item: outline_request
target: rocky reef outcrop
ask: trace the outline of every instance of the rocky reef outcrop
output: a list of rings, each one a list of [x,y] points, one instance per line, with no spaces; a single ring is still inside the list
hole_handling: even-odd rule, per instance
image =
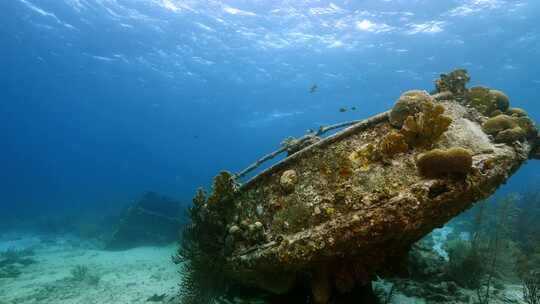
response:
[[[223,171],[215,180],[212,194],[207,198],[203,195],[198,196],[192,209],[192,231],[205,231],[206,235],[193,235],[191,239],[200,248],[212,248],[205,253],[222,261],[220,271],[228,280],[278,293],[286,293],[308,281],[314,303],[327,303],[338,295],[350,293],[369,284],[375,277],[407,273],[407,256],[412,244],[480,200],[488,197],[530,157],[538,157],[536,124],[523,112],[510,107],[509,98],[502,92],[482,87],[467,90],[466,85],[470,78],[465,70],[459,70],[441,76],[436,82],[437,93],[433,95],[417,90],[404,93],[397,101],[393,109],[357,123],[346,129],[295,152],[242,185],[238,184],[232,174]]]
[[[160,195],[154,192],[146,192],[141,198],[132,205],[128,207],[120,218],[111,237],[106,241],[105,248],[111,250],[116,250],[148,245],[159,245],[172,243],[177,240],[184,223],[181,219],[182,212],[182,208],[179,202]]]

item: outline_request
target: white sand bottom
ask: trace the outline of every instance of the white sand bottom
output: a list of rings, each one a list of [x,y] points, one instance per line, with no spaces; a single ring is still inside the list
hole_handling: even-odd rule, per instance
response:
[[[31,257],[38,262],[22,268],[22,274],[15,278],[0,278],[0,304],[52,303],[56,304],[129,303],[153,303],[146,301],[152,296],[165,294],[170,296],[176,294],[180,280],[179,268],[171,262],[171,256],[175,253],[176,245],[172,245],[165,247],[143,247],[122,251],[108,251],[91,249],[96,247],[79,243],[75,240],[56,240],[47,242],[37,242],[32,246],[36,253]],[[78,265],[87,266],[90,274],[100,278],[97,284],[74,279],[71,271]],[[4,244],[0,243],[0,248],[7,247],[4,240]]]

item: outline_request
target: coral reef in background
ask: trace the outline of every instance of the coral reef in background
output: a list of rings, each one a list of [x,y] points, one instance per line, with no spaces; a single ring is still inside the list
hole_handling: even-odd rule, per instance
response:
[[[127,208],[118,222],[113,233],[106,241],[105,249],[116,250],[148,245],[157,245],[170,244],[178,239],[178,234],[184,224],[181,217],[181,206],[180,202],[174,200],[160,195],[154,192],[147,192],[136,202]]]

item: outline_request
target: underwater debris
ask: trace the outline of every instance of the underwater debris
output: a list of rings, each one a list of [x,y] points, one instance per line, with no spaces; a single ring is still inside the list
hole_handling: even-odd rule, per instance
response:
[[[420,155],[416,163],[420,174],[427,177],[438,177],[445,176],[449,174],[467,175],[472,169],[472,152],[467,149],[457,147],[444,150],[442,149],[435,149],[427,152]]]
[[[278,152],[289,151],[289,156],[240,186],[234,184],[234,178],[245,175],[246,169],[239,174],[223,176],[224,191],[214,182],[214,194],[229,193],[226,200],[215,199],[218,203],[209,203],[199,192],[190,213],[192,221],[178,254],[189,257],[182,264],[189,274],[184,281],[188,295],[210,294],[232,285],[249,286],[280,294],[291,292],[296,288],[302,293],[309,293],[322,303],[343,293],[356,295],[359,290],[367,294],[372,280],[378,275],[384,276],[403,273],[407,254],[413,242],[466,209],[473,203],[489,196],[522,164],[535,145],[532,140],[525,139],[521,145],[501,145],[485,134],[480,124],[489,118],[478,111],[470,111],[464,98],[456,96],[435,99],[422,90],[402,95],[394,112],[386,112],[362,121],[343,123],[320,129],[316,136],[329,128],[350,127],[313,144],[297,149],[303,138],[286,140]],[[467,78],[465,70],[438,82],[440,87],[465,95]],[[220,209],[211,206],[225,206]]]
[[[171,199],[160,195],[154,192],[145,192],[140,199],[127,209],[116,226],[112,236],[109,237],[105,245],[105,249],[114,250],[123,249],[147,245],[160,245],[172,243],[178,239],[178,232],[185,223],[181,219],[181,203]]]
[[[317,136],[312,134],[310,134],[298,139],[293,137],[288,137],[281,142],[281,145],[282,149],[286,150],[288,155],[291,155],[301,150],[306,147],[311,145],[319,141],[321,139]]]

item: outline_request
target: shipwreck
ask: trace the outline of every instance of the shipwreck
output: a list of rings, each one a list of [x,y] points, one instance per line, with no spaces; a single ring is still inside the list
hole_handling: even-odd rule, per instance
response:
[[[323,128],[297,139],[288,138],[279,150],[264,157],[240,173],[221,172],[214,180],[212,192],[208,195],[199,190],[190,211],[192,222],[185,236],[190,245],[180,250],[180,255],[189,257],[186,250],[208,257],[226,280],[280,294],[287,293],[299,285],[308,286],[314,303],[327,303],[336,294],[345,294],[369,284],[374,277],[401,274],[406,270],[406,258],[411,245],[436,228],[440,227],[478,201],[487,198],[529,159],[540,159],[539,141],[537,126],[524,109],[510,107],[509,99],[503,92],[481,86],[466,88],[470,77],[465,70],[456,70],[435,81],[436,89],[432,94],[419,90],[402,93],[391,110],[366,119]],[[237,181],[267,160],[281,153],[288,153],[287,157],[242,184]],[[344,129],[322,139],[324,133],[339,128]]]

